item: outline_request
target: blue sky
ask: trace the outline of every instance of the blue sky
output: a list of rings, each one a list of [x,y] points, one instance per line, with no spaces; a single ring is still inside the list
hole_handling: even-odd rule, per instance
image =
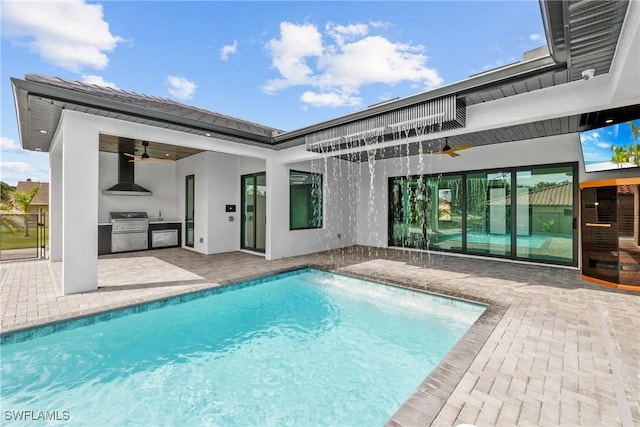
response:
[[[523,52],[546,44],[538,1],[365,1],[276,2],[167,1],[1,0],[1,86],[2,118],[0,136],[2,180],[11,184],[27,178],[48,181],[48,154],[21,151],[10,78],[35,73],[98,84],[166,98],[288,131],[350,113],[387,99],[402,97],[465,79],[472,74],[521,60]]]

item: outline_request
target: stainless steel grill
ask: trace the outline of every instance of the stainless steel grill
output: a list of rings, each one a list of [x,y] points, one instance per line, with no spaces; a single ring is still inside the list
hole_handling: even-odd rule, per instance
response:
[[[111,252],[121,252],[139,250],[144,250],[148,249],[148,217],[146,212],[110,212],[110,221],[112,226],[111,243]]]

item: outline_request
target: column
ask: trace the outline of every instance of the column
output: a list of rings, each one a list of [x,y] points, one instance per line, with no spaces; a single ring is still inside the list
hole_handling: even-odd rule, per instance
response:
[[[97,249],[98,231],[98,143],[99,133],[85,114],[65,110],[62,120],[63,131],[62,164],[62,223],[63,295],[93,290],[97,289],[98,277]]]

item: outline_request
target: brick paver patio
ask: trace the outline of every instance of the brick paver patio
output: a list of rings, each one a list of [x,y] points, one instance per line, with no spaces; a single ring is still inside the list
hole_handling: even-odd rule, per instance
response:
[[[348,249],[266,262],[262,257],[239,252],[207,256],[180,249],[167,249],[99,257],[99,291],[61,297],[59,290],[60,265],[44,261],[5,261],[0,263],[1,330],[3,334],[28,327],[205,288],[303,265],[319,265],[342,272],[485,301],[489,304],[491,313],[464,338],[389,421],[389,425],[456,425],[465,423],[480,426],[559,426],[640,426],[640,294],[615,290],[583,282],[576,270],[417,252],[356,247]]]

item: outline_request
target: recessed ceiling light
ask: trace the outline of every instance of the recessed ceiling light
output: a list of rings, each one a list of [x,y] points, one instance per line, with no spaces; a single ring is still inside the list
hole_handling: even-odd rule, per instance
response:
[[[170,153],[166,153],[165,155],[166,157],[170,157]]]
[[[606,125],[607,124],[613,123],[613,119],[609,119],[611,118],[605,120]]]
[[[209,137],[212,135],[209,133],[205,133],[205,136]]]
[[[36,147],[34,150],[37,152],[41,152],[43,150],[39,147]]]
[[[48,133],[47,130],[39,130],[40,133],[44,134]]]

